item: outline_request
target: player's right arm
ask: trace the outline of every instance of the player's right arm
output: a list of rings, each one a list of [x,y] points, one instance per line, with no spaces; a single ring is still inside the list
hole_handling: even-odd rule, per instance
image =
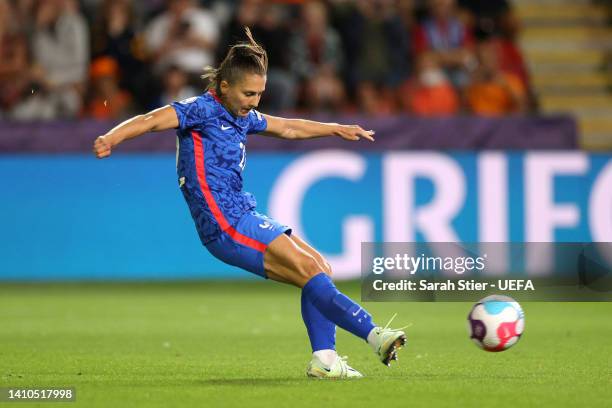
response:
[[[97,137],[94,143],[93,151],[97,158],[101,159],[110,156],[112,148],[125,141],[152,131],[160,131],[179,127],[179,120],[175,110],[172,106],[168,105],[142,115],[135,116],[127,120],[110,130],[104,135]]]

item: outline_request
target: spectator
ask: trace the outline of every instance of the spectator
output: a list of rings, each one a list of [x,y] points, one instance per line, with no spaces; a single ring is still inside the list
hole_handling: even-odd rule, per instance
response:
[[[447,78],[445,74],[437,64],[436,60],[429,54],[422,54],[417,61],[416,72],[414,78],[406,82],[399,90],[400,102],[404,111],[410,112],[420,116],[442,116],[456,114],[460,107],[459,99],[454,88]]]
[[[175,101],[180,101],[196,95],[200,92],[189,84],[189,78],[186,72],[185,72],[176,66],[171,66],[164,71],[163,80],[164,87],[160,96],[158,106],[164,106]]]
[[[14,25],[20,28],[21,32],[27,37],[28,41],[31,39],[34,29],[34,21],[33,16],[35,15],[35,11],[37,0],[13,0],[12,3],[14,7],[13,20],[12,20]]]
[[[175,65],[196,77],[200,74],[205,66],[214,64],[214,55],[219,36],[219,28],[216,20],[211,12],[196,5],[193,0],[168,0],[168,9],[149,24],[146,30],[145,39],[148,48],[152,55],[155,65],[155,69],[158,74],[171,65]]]
[[[512,73],[520,79],[523,86],[527,91],[531,88],[529,73],[520,50],[514,41],[507,37],[501,36],[495,36],[487,40],[496,43],[493,47],[496,51],[500,67],[503,71]]]
[[[92,31],[92,56],[96,58],[102,56],[110,56],[117,62],[120,68],[120,86],[139,98],[138,102],[142,106],[148,106],[147,99],[152,96],[150,92],[152,80],[144,64],[145,52],[141,37],[136,35],[135,31],[136,27],[133,9],[130,0],[104,0],[99,5]]]
[[[446,73],[454,86],[462,89],[468,82],[468,75],[466,71],[472,69],[475,63],[472,50],[474,43],[473,36],[456,14],[454,0],[428,0],[429,16],[413,31],[413,50],[418,55],[428,52],[433,56]]]
[[[50,112],[52,117],[75,117],[82,108],[82,96],[84,91],[89,61],[89,34],[84,17],[80,14],[76,0],[44,0],[37,4],[33,37],[32,55],[34,60],[33,78],[42,92],[35,97],[45,99],[44,104],[35,104],[26,109],[20,109],[18,116],[23,119],[47,118]],[[42,111],[37,107],[45,107]]]
[[[393,94],[387,88],[378,86],[373,81],[362,81],[358,84],[356,93],[358,108],[360,112],[371,116],[378,116],[391,115],[395,110]]]
[[[238,42],[243,40],[244,34],[244,27],[254,28],[261,18],[261,10],[263,6],[263,0],[242,0],[233,14],[227,26],[223,31],[224,34],[217,49],[218,52],[217,59],[220,60],[224,57],[223,51],[225,50]]]
[[[261,102],[262,109],[272,112],[279,112],[295,109],[297,94],[297,80],[291,71],[290,54],[287,52],[291,35],[287,22],[288,18],[286,6],[266,3],[261,0],[244,0],[240,4],[229,24],[220,50],[225,50],[234,44],[244,40],[244,26],[250,27],[255,38],[268,51],[269,61],[266,86],[268,90],[263,96]]]
[[[130,94],[119,87],[119,67],[116,61],[112,57],[104,56],[96,59],[92,62],[90,72],[93,95],[87,107],[86,112],[87,116],[97,119],[102,120],[110,119],[115,120],[129,116],[131,113],[131,98]]]
[[[398,14],[393,1],[389,0],[368,1],[356,2],[356,8],[357,12],[352,22],[353,29],[358,35],[357,41],[351,46],[358,46],[356,65],[358,80],[372,81],[389,86],[396,86],[407,77],[410,59],[409,47],[408,28]]]
[[[501,20],[506,18],[511,12],[509,0],[458,0],[458,6],[465,11],[464,15],[469,25],[475,29],[475,36],[484,39],[498,32]]]
[[[304,107],[313,112],[337,112],[343,110],[346,104],[346,96],[344,87],[341,81],[329,65],[324,65],[319,68],[314,75],[309,78],[304,87]]]
[[[396,12],[398,16],[402,22],[403,26],[409,29],[414,25],[416,11],[415,6],[416,0],[396,0]]]
[[[264,93],[261,103],[266,110],[273,112],[281,112],[295,109],[297,94],[297,79],[291,71],[291,63],[288,51],[291,32],[285,23],[288,19],[286,6],[275,4],[267,4],[262,7],[262,12],[258,22],[254,29],[254,35],[267,51],[269,58],[269,65],[267,77],[267,85],[269,92]]]
[[[292,38],[290,44],[292,71],[304,83],[304,105],[313,110],[340,110],[345,102],[345,95],[343,83],[338,76],[343,64],[342,49],[339,36],[335,30],[328,25],[326,5],[320,1],[306,2],[302,7],[302,17],[301,26]]]
[[[29,81],[27,73],[29,68],[27,56],[28,52],[26,38],[18,29],[15,11],[8,0],[0,0],[0,111],[5,112],[9,112],[14,106],[18,104],[23,97],[27,89]]]
[[[477,53],[479,65],[473,74],[471,83],[466,91],[466,100],[471,111],[476,114],[483,115],[498,115],[525,112],[526,107],[526,92],[519,77],[510,72],[505,72],[501,69],[497,58],[498,52],[497,48],[499,44],[494,41],[487,41],[480,44],[477,49]]]

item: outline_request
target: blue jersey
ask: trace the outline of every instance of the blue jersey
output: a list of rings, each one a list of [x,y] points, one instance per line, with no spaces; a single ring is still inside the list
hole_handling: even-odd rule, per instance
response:
[[[197,228],[201,241],[205,244],[219,237],[222,231],[230,230],[245,213],[255,208],[256,202],[252,194],[242,191],[243,185],[242,173],[246,162],[246,149],[247,135],[264,131],[268,125],[265,119],[258,111],[251,110],[247,117],[235,117],[226,110],[214,94],[208,92],[203,95],[172,103],[179,119],[177,150],[177,172],[180,186]]]

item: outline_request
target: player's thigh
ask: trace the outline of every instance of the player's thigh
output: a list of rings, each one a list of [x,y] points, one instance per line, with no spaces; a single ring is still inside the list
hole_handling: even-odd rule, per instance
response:
[[[315,258],[321,268],[321,271],[325,272],[330,278],[332,274],[331,266],[323,256],[315,249],[293,232],[290,237],[299,247],[308,253]]]
[[[264,267],[268,278],[281,282],[289,283],[299,287],[303,287],[311,277],[322,271],[317,261],[313,256],[303,249],[293,240],[286,235],[280,235],[269,244],[264,255]]]

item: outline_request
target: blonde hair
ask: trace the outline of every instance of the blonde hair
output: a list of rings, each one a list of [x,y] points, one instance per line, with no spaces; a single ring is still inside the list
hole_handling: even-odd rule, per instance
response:
[[[245,26],[245,33],[249,42],[243,42],[233,45],[230,49],[227,55],[218,68],[207,66],[204,70],[204,74],[200,77],[208,82],[207,90],[214,89],[219,96],[221,96],[220,87],[220,83],[224,80],[231,84],[236,82],[245,73],[249,73],[261,75],[267,75],[268,59],[265,49],[255,41],[249,28]]]

